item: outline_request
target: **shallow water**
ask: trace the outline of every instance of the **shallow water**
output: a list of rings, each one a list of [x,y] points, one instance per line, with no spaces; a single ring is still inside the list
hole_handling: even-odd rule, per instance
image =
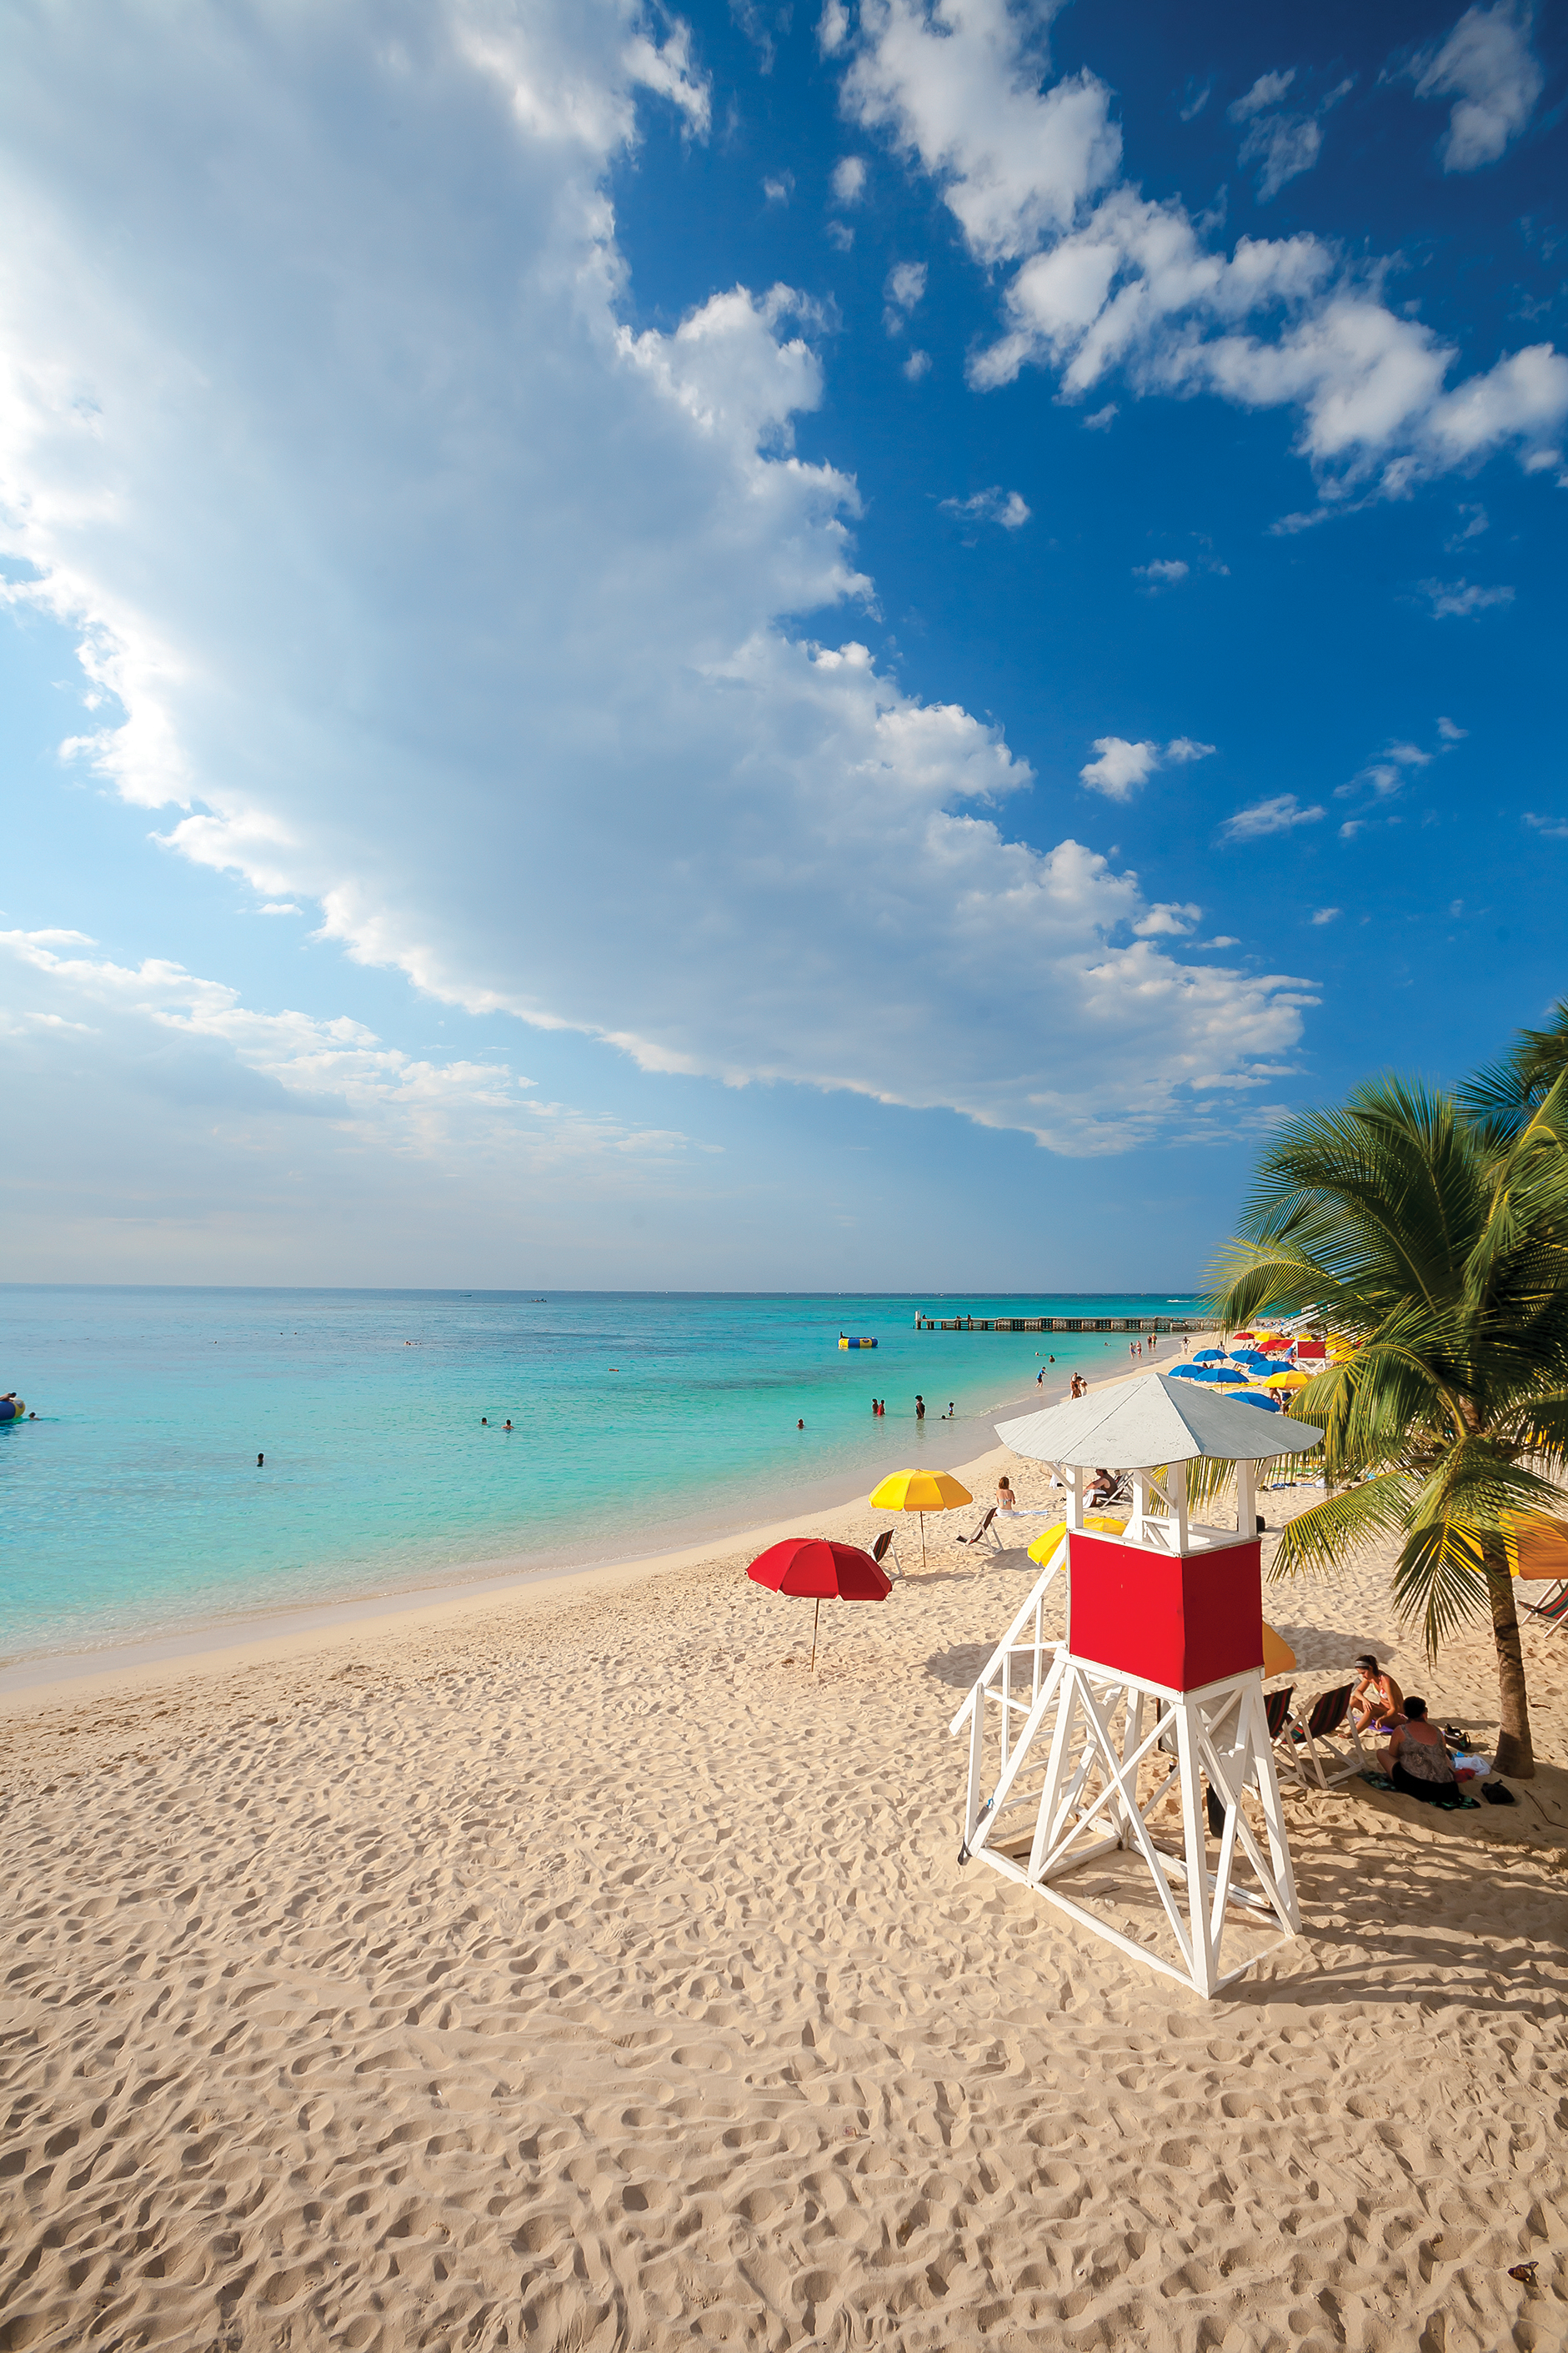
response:
[[[641,1554],[795,1509],[902,1464],[961,1460],[992,1440],[973,1418],[1027,1392],[1048,1355],[1058,1375],[1125,1365],[1127,1340],[1090,1335],[915,1333],[914,1314],[1114,1315],[1195,1313],[1194,1300],[1132,1296],[569,1293],[550,1294],[10,1286],[0,1288],[0,1389],[16,1388],[39,1419],[0,1428],[0,1650],[5,1657],[87,1649],[321,1601],[411,1589],[494,1568]],[[877,1336],[877,1350],[840,1352],[839,1331]],[[951,1398],[969,1433],[937,1422]],[[917,1451],[915,1390],[929,1405]],[[886,1419],[871,1419],[872,1397],[889,1399]]]

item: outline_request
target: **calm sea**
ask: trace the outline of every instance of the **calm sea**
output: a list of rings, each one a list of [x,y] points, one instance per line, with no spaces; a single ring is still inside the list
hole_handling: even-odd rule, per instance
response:
[[[522,1568],[633,1556],[847,1497],[889,1468],[959,1461],[994,1442],[987,1413],[1029,1396],[1049,1355],[1051,1396],[1076,1365],[1104,1369],[1126,1361],[1127,1340],[1077,1335],[915,1333],[914,1314],[1126,1315],[1194,1312],[1194,1300],[1140,1296],[563,1293],[549,1294],[0,1286],[0,1390],[16,1388],[38,1419],[0,1427],[0,1660],[83,1650],[239,1620],[310,1603],[395,1593]],[[877,1336],[877,1350],[840,1352],[839,1332]],[[917,1440],[915,1392],[924,1392],[929,1416]],[[872,1397],[889,1400],[886,1419],[872,1419]]]

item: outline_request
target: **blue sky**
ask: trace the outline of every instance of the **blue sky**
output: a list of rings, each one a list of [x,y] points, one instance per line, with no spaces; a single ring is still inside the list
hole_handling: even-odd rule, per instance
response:
[[[1010,9],[1000,0],[644,10],[631,4],[343,5],[314,10],[10,7],[1,167],[8,211],[0,656],[8,1272],[13,1278],[695,1286],[1184,1286],[1201,1277],[1271,1122],[1389,1063],[1454,1078],[1555,997],[1568,813],[1559,726],[1567,422],[1563,16],[1515,8]]]

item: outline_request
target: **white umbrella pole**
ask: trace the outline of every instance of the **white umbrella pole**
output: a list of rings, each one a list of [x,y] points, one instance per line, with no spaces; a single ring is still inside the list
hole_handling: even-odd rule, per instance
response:
[[[816,1598],[814,1618],[814,1631],[811,1659],[811,1670],[815,1674],[815,1659],[820,1612],[820,1597]]]

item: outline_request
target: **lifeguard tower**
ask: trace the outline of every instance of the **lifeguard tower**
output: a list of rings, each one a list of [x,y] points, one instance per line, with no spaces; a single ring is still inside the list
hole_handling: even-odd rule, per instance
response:
[[[1138,1960],[1211,1997],[1301,1926],[1264,1702],[1260,1552],[1255,1515],[1256,1464],[1315,1447],[1321,1431],[1160,1374],[996,1426],[998,1437],[1020,1454],[1060,1466],[1068,1487],[1067,1522],[1036,1584],[950,1728],[970,1733],[962,1862],[979,1857]],[[1236,1464],[1237,1527],[1200,1525],[1189,1516],[1187,1464],[1203,1456]],[[1133,1466],[1131,1512],[1122,1529],[1085,1528],[1087,1482],[1093,1465]],[[1067,1572],[1067,1640],[1058,1643],[1042,1629],[1047,1589]],[[1180,1849],[1163,1832],[1175,1796]],[[1226,1968],[1226,1931],[1249,1949]],[[1205,1817],[1218,1838],[1212,1863],[1205,1841]],[[1061,1882],[1082,1873],[1071,1896]]]

